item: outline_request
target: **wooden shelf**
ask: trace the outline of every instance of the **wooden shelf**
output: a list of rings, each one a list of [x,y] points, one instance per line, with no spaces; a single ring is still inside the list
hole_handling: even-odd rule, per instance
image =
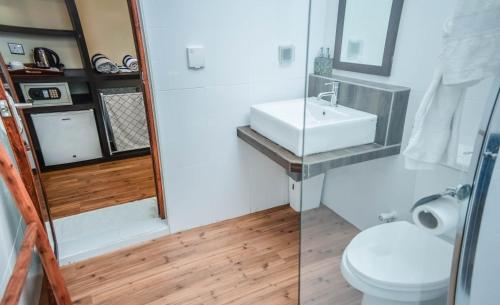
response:
[[[105,81],[126,80],[139,80],[140,78],[140,73],[138,72],[125,72],[109,74],[94,72],[92,76],[96,81]]]
[[[6,25],[0,25],[0,32],[6,32],[22,34],[40,35],[49,36],[75,37],[76,33],[75,31],[71,30],[48,29],[42,28],[37,28],[25,27]]]
[[[90,103],[86,103],[84,104],[63,105],[59,106],[43,106],[28,108],[27,108],[22,111],[26,114],[50,113],[61,112],[77,111],[84,110],[95,109],[94,104]]]
[[[13,79],[14,83],[19,83],[24,82],[24,83],[47,82],[84,82],[88,81],[88,77],[84,69],[65,69],[63,75],[11,75],[12,79]]]
[[[399,154],[400,152],[400,144],[395,145],[385,146],[375,143],[365,144],[313,154],[302,157],[298,157],[288,150],[253,130],[248,126],[237,127],[237,136],[242,140],[259,151],[284,168],[287,172],[288,176],[297,181],[313,177],[326,172],[331,169],[358,163]]]

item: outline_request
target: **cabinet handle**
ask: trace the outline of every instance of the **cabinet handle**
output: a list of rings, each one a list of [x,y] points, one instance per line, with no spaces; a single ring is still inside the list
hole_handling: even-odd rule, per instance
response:
[[[61,120],[64,121],[68,121],[72,119],[70,118],[62,118]]]
[[[32,108],[33,107],[33,103],[25,102],[27,103],[16,103],[14,104],[15,108],[20,109]]]

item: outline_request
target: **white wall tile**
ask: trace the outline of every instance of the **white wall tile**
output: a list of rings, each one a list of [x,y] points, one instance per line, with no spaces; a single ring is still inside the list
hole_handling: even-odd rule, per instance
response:
[[[327,173],[324,185],[322,202],[361,230],[379,223],[377,218],[380,212],[396,211],[400,219],[409,219],[409,211],[413,202],[413,197],[415,178],[415,173],[404,169],[402,156],[394,156],[386,158],[360,163],[345,167],[334,169]]]
[[[252,104],[302,97],[304,93],[308,5],[308,0],[215,0],[211,1],[193,0],[170,0],[166,1],[142,0],[141,4],[154,88],[155,108],[164,176],[168,218],[171,230],[175,232],[283,204],[288,201],[286,172],[259,152],[255,151],[236,137],[236,127],[249,124],[249,111]],[[187,68],[185,47],[190,45],[203,45],[206,52],[206,67],[200,70],[191,70]],[[282,44],[295,44],[295,63],[285,67],[278,65],[278,47]]]

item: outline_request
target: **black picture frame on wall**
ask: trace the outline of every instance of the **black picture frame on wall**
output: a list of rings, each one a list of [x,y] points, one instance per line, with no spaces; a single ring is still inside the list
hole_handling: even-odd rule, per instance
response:
[[[341,62],[341,55],[343,35],[346,6],[346,0],[339,0],[338,14],[336,32],[334,52],[333,63],[333,68],[335,69],[385,76],[390,76],[398,31],[404,0],[393,0],[392,3],[383,55],[381,66],[346,62]]]

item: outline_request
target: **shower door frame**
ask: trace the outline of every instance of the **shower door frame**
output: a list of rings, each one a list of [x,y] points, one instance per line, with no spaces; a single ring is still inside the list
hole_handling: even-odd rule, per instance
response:
[[[454,254],[450,279],[450,285],[448,297],[448,305],[469,305],[470,291],[474,259],[481,222],[482,213],[486,200],[491,178],[496,160],[498,151],[497,144],[495,151],[490,151],[492,145],[498,139],[495,137],[491,137],[491,129],[500,130],[500,87],[495,87],[487,103],[474,147],[474,153],[466,181],[473,181],[473,188],[471,196],[467,203],[466,208],[462,209],[461,213],[455,241]]]

